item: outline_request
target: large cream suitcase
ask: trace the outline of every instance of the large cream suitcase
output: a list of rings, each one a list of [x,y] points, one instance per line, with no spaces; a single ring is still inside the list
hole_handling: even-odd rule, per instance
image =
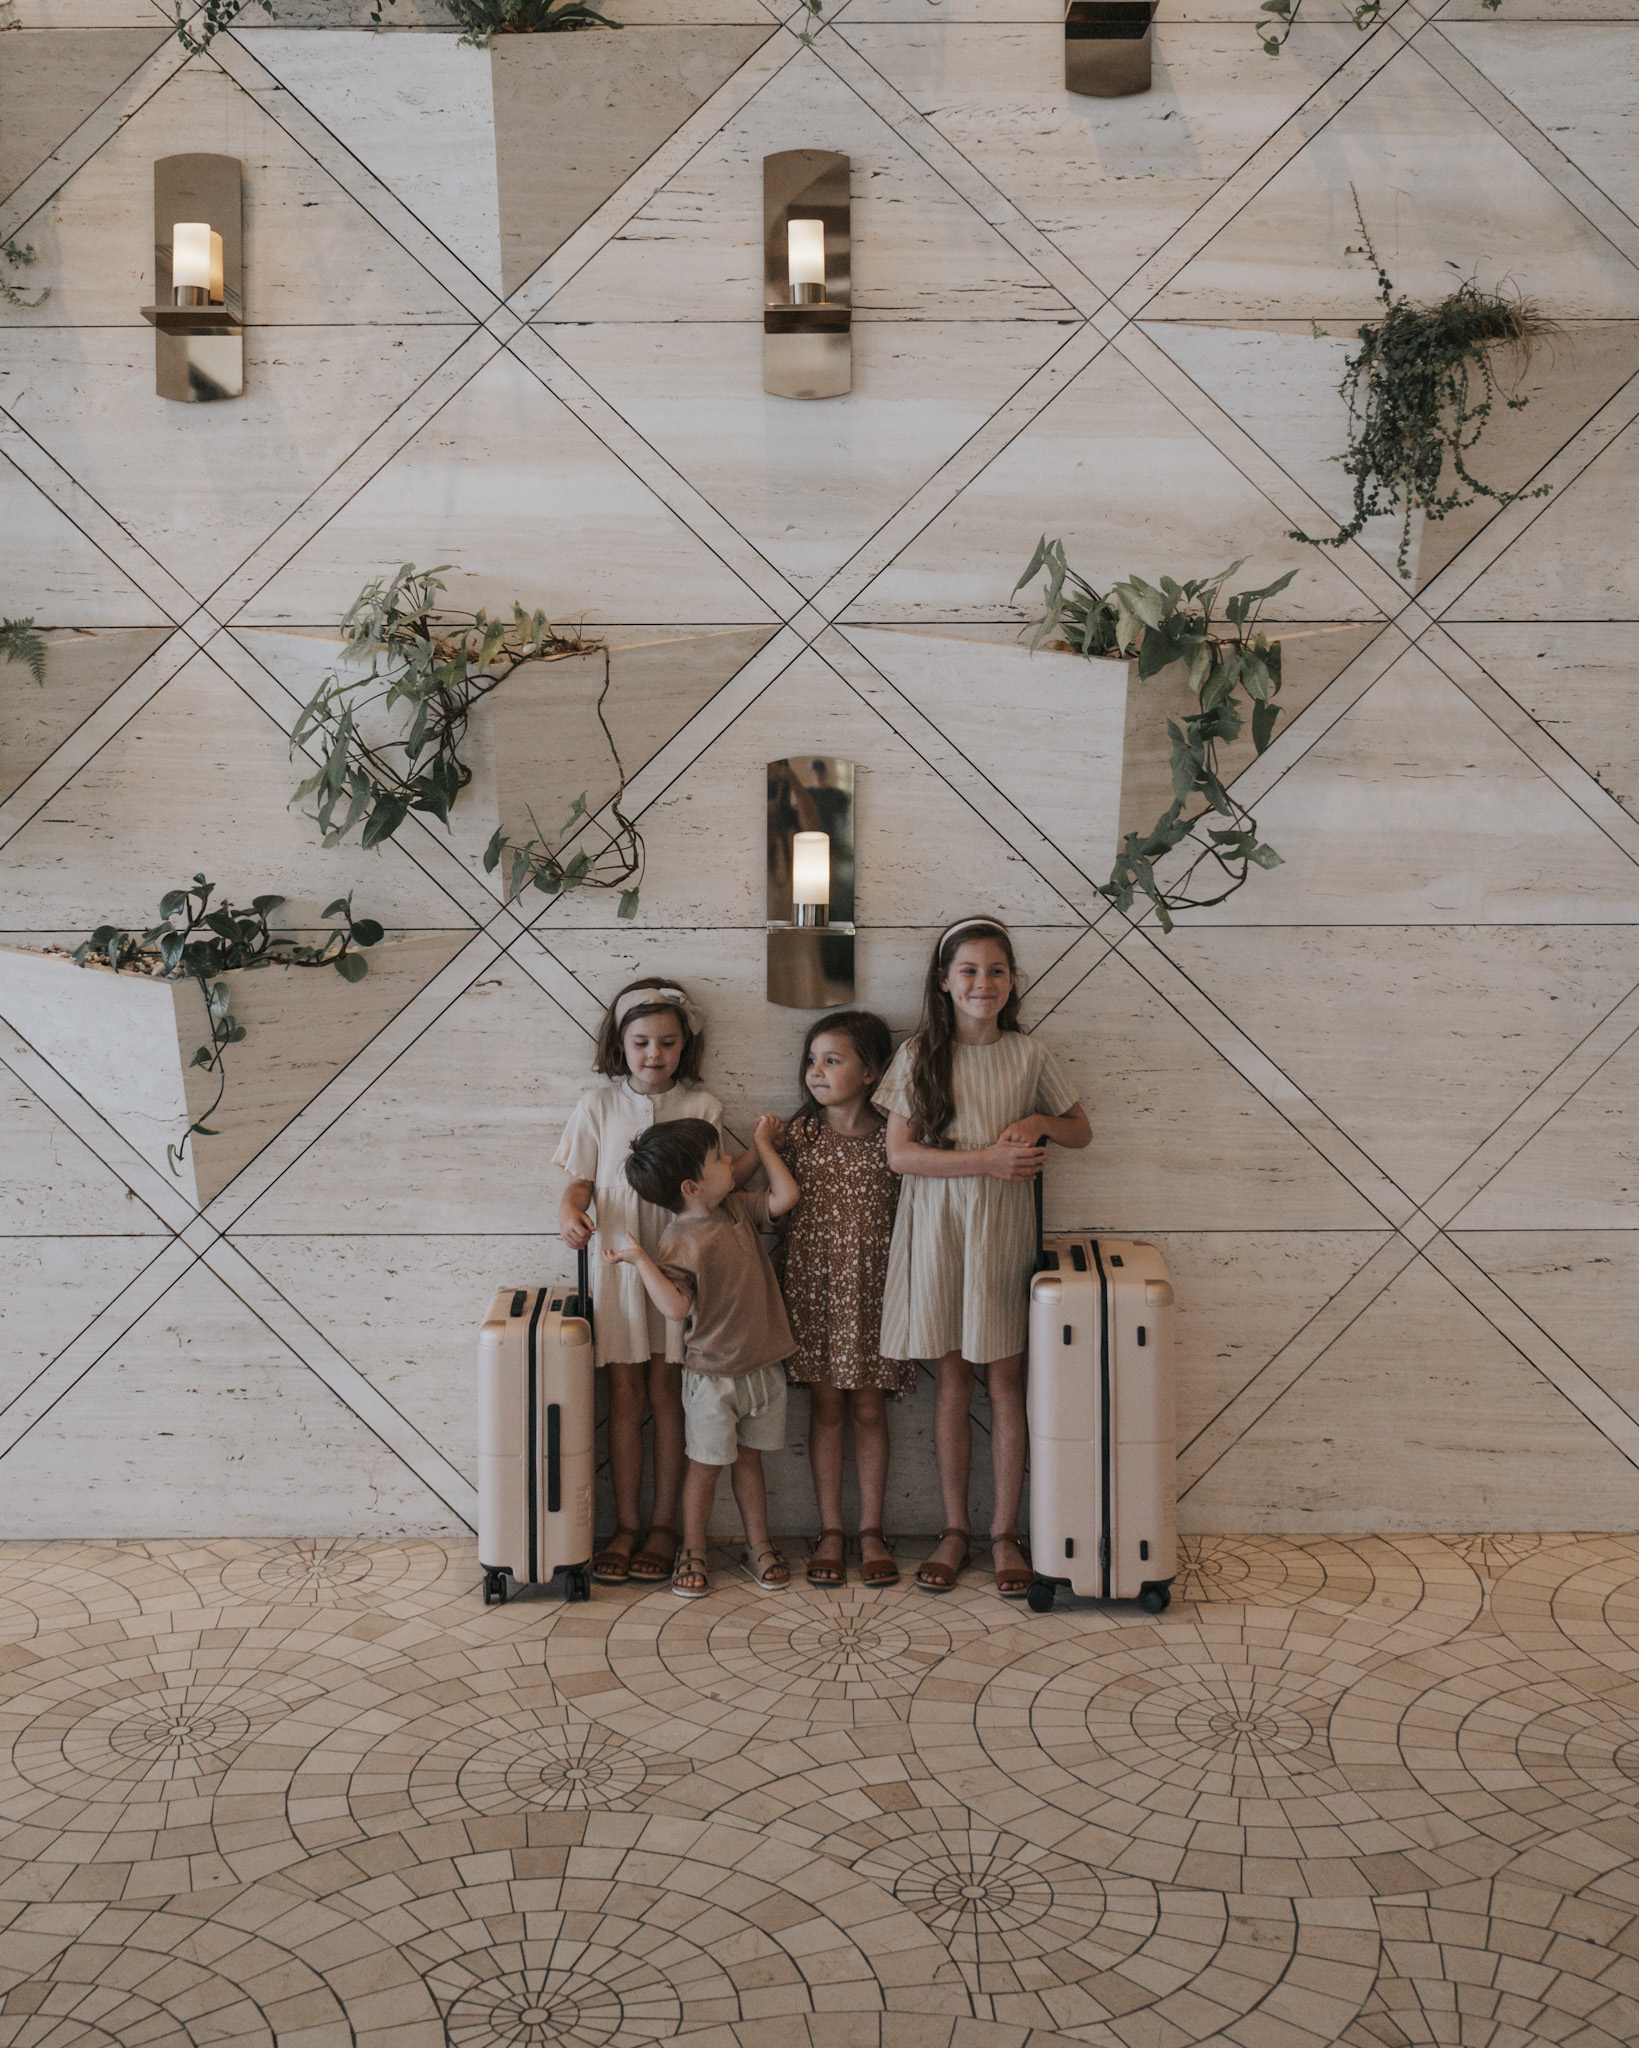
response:
[[[509,1580],[541,1584],[562,1573],[567,1600],[590,1599],[593,1534],[594,1421],[595,1408],[590,1297],[583,1253],[578,1290],[557,1286],[501,1289],[480,1333],[478,1420],[479,1452],[479,1552],[485,1604],[506,1600]]]
[[[1037,1576],[1028,1596],[1033,1611],[1050,1609],[1060,1583],[1081,1596],[1137,1600],[1152,1613],[1166,1608],[1176,1567],[1175,1416],[1173,1369],[1173,1291],[1161,1255],[1153,1245],[1075,1235],[1047,1240],[1030,1286],[1028,1373],[1031,1553]]]

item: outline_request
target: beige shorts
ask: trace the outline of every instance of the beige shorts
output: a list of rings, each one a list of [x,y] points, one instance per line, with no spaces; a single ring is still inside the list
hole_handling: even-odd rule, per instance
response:
[[[772,1364],[741,1375],[709,1375],[683,1370],[681,1394],[685,1423],[685,1443],[687,1459],[704,1465],[721,1466],[734,1464],[739,1445],[767,1452],[785,1446],[786,1378],[783,1364]]]

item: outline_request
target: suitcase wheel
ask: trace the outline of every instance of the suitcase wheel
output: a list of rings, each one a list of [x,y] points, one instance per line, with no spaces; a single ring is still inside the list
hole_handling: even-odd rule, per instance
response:
[[[1143,1609],[1152,1614],[1162,1613],[1170,1604],[1170,1588],[1165,1585],[1149,1585],[1142,1589],[1139,1596],[1139,1604]]]
[[[1027,1604],[1033,1613],[1045,1613],[1053,1608],[1056,1592],[1056,1582],[1038,1576],[1032,1581],[1027,1594]]]
[[[589,1567],[584,1566],[572,1569],[565,1574],[565,1598],[567,1602],[589,1601],[591,1597],[591,1579]]]
[[[486,1571],[483,1586],[484,1605],[497,1604],[505,1604],[508,1592],[508,1573],[506,1569],[491,1569]]]

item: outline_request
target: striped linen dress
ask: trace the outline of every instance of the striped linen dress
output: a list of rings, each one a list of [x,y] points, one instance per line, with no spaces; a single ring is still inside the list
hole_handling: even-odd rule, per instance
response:
[[[945,1179],[904,1176],[889,1259],[881,1332],[881,1349],[887,1357],[933,1359],[957,1350],[971,1364],[985,1364],[1023,1353],[1027,1326],[1026,1286],[1035,1256],[1034,1199],[1029,1182],[1002,1182],[988,1175]],[[1079,1099],[1048,1049],[1028,1035],[1010,1031],[992,1045],[954,1045],[952,1077],[955,1114],[946,1135],[956,1151],[992,1146],[1011,1123],[1029,1114],[1063,1115]],[[879,1111],[909,1117],[912,1040],[902,1045],[872,1100]]]

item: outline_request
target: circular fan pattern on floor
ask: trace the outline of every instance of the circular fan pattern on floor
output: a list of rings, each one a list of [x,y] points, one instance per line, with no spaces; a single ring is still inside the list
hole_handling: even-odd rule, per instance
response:
[[[41,1635],[132,1619],[141,1614],[199,1608],[198,1596],[185,1580],[137,1546],[62,1544],[7,1545],[0,1557],[0,1643],[30,1641]]]
[[[482,1951],[430,1971],[427,1980],[445,2015],[446,2038],[452,2048],[569,2048],[641,2048],[642,2043],[674,2037],[682,2024],[684,2008],[677,1989],[659,1969],[640,1956],[626,1954],[602,1941],[570,1939],[561,1942],[510,1944],[502,1951]],[[733,1996],[727,1978],[712,1987],[721,1997]]]
[[[1496,1620],[1512,1640],[1562,1666],[1567,1645],[1591,1661],[1639,1680],[1639,1556],[1630,1538],[1586,1537],[1555,1542],[1523,1558],[1504,1574],[1492,1591],[1491,1606]]]
[[[497,1716],[445,1739],[417,1762],[409,1778],[409,1796],[419,1817],[430,1822],[461,1812],[484,1814],[583,1811],[598,1808],[634,1811],[648,1795],[689,1774],[692,1766],[686,1758],[665,1755],[596,1724],[545,1725],[545,1716],[533,1715],[517,1720]]]
[[[448,1573],[450,1561],[444,1548],[431,1541],[324,1538],[320,1539],[240,1540],[192,1547],[187,1575],[206,1603],[354,1609],[387,1609],[395,1603],[417,1600]]]

